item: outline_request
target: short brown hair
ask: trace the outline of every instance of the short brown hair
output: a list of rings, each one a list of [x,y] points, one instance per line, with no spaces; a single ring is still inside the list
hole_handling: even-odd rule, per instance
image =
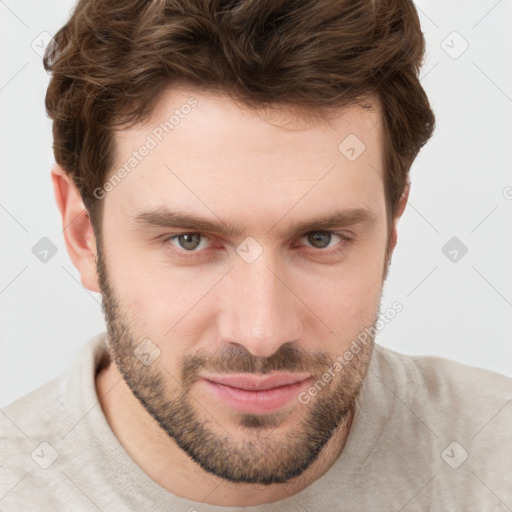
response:
[[[181,83],[188,83],[207,91],[224,94],[251,107],[282,105],[318,114],[328,109],[362,103],[361,98],[372,96],[378,98],[384,131],[383,150],[385,188],[388,219],[392,219],[408,180],[409,169],[419,151],[434,132],[435,118],[418,77],[423,60],[425,44],[414,2],[407,0],[180,0],[80,0],[67,23],[58,32],[46,51],[44,66],[52,75],[46,96],[46,110],[53,121],[54,153],[56,161],[72,178],[80,193],[97,233],[101,225],[101,202],[92,192],[105,183],[112,168],[115,156],[114,130],[148,119],[162,89]]]

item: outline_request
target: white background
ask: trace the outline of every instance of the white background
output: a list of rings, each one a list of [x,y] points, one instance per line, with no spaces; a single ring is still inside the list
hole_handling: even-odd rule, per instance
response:
[[[399,240],[383,296],[382,311],[398,300],[405,309],[379,333],[378,342],[402,353],[437,355],[512,376],[512,233],[511,224],[512,197],[512,29],[512,4],[511,0],[451,1],[422,1],[416,3],[427,42],[427,55],[421,78],[437,118],[437,131],[413,164],[411,200],[399,225]],[[106,330],[101,310],[101,296],[84,289],[67,253],[50,177],[53,162],[51,128],[43,107],[48,78],[36,49],[42,32],[54,34],[67,18],[74,1],[26,1],[1,0],[0,5],[0,245],[0,407],[61,373],[80,346],[94,335]],[[57,245],[58,253],[45,264],[35,257],[31,248],[44,236]],[[441,251],[451,237],[457,237],[469,251],[454,264]]]

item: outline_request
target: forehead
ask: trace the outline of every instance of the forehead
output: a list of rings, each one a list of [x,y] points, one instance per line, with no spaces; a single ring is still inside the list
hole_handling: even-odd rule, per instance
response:
[[[375,100],[372,111],[355,105],[334,110],[327,120],[300,116],[283,108],[254,109],[240,104],[227,97],[189,87],[165,90],[151,117],[144,123],[115,133],[116,161],[110,176],[124,168],[123,176],[107,195],[106,204],[122,211],[126,217],[144,209],[167,207],[223,217],[240,217],[249,212],[247,222],[271,222],[273,218],[283,216],[288,210],[316,214],[339,207],[371,207],[379,217],[379,209],[385,209],[383,182],[383,155],[379,106]]]
[[[337,149],[339,136],[352,134],[366,140],[372,151],[380,148],[380,104],[377,97],[369,97],[364,102],[368,108],[364,108],[359,105],[325,109],[307,109],[292,105],[279,104],[254,108],[241,103],[230,97],[219,93],[208,92],[191,86],[181,86],[163,91],[148,121],[123,132],[118,132],[120,141],[146,135],[153,131],[159,142],[165,138],[168,144],[183,142],[179,136],[190,139],[193,131],[198,135],[209,134],[209,139],[199,141],[211,147],[230,140],[237,143],[236,150],[254,152],[282,152],[292,145],[296,151],[299,142],[304,153],[315,154],[332,151],[332,144]],[[319,138],[323,143],[319,144]]]

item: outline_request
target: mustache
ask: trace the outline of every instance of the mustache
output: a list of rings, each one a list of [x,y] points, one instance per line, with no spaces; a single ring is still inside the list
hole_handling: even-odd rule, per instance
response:
[[[181,364],[181,377],[183,385],[187,388],[193,384],[202,370],[223,374],[236,373],[254,373],[267,374],[273,371],[306,372],[310,373],[314,376],[319,376],[332,364],[332,360],[327,353],[321,352],[310,353],[301,348],[288,344],[284,344],[275,353],[268,357],[253,356],[245,347],[238,345],[231,345],[225,347],[215,354],[207,354],[204,350],[194,355],[189,355],[184,357]]]

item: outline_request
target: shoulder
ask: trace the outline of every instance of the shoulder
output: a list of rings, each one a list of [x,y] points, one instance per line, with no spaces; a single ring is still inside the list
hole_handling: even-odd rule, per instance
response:
[[[82,345],[67,368],[62,374],[11,403],[0,410],[0,439],[12,438],[37,440],[43,437],[47,440],[53,437],[61,437],[92,407],[98,402],[94,384],[97,367],[106,355],[106,338],[105,333],[101,333]]]
[[[393,407],[405,424],[419,422],[432,434],[440,439],[454,437],[464,440],[469,445],[486,438],[486,442],[499,450],[500,443],[506,442],[512,444],[512,379],[492,371],[459,363],[448,359],[436,356],[409,356],[377,345],[374,354],[375,358],[371,367],[372,379],[377,394],[391,396]]]
[[[13,432],[24,433],[29,436],[32,432],[39,431],[41,427],[41,423],[57,416],[62,403],[63,379],[63,374],[40,386],[2,408],[0,418],[0,434],[3,438],[6,432]]]
[[[37,496],[45,496],[45,500],[49,500],[48,483],[44,477],[44,472],[59,457],[59,453],[55,447],[70,423],[63,401],[63,376],[59,376],[11,403],[0,410],[0,495],[2,499],[0,505],[10,506],[9,510],[27,510],[23,506],[39,504]],[[25,491],[30,487],[30,492]]]
[[[503,501],[512,502],[512,460],[510,453],[512,446],[512,379],[492,371],[463,364],[438,356],[410,356],[376,345],[371,367],[372,394],[388,406],[388,429],[381,440],[384,446],[393,448],[391,454],[385,458],[388,470],[398,461],[397,474],[404,467],[409,467],[409,475],[418,474],[429,487],[422,494],[425,503],[439,505],[452,503],[476,510],[487,510],[497,495]]]
[[[37,441],[43,438],[47,440],[63,435],[70,422],[64,402],[64,389],[65,383],[63,374],[44,384],[6,406],[0,410],[0,443],[2,443],[2,458],[6,454],[25,449],[33,445],[37,447]]]
[[[72,489],[63,474],[73,464],[79,464],[76,460],[77,452],[87,453],[87,434],[77,434],[75,428],[84,418],[88,418],[98,403],[95,387],[95,370],[106,354],[106,333],[101,333],[82,346],[64,373],[9,404],[0,410],[0,510],[8,503],[12,510],[27,510],[32,509],[43,510],[40,497],[44,495],[44,510],[61,510],[56,506],[51,506],[53,499],[57,504],[64,503],[68,496],[73,496],[77,489]]]
[[[375,345],[375,371],[379,372],[381,378],[391,380],[398,386],[405,386],[409,395],[419,395],[424,398],[435,400],[442,404],[451,402],[475,406],[475,401],[498,403],[502,401],[508,401],[512,399],[512,378],[489,370],[460,363],[443,357],[427,355],[417,356],[402,354],[380,345]]]

